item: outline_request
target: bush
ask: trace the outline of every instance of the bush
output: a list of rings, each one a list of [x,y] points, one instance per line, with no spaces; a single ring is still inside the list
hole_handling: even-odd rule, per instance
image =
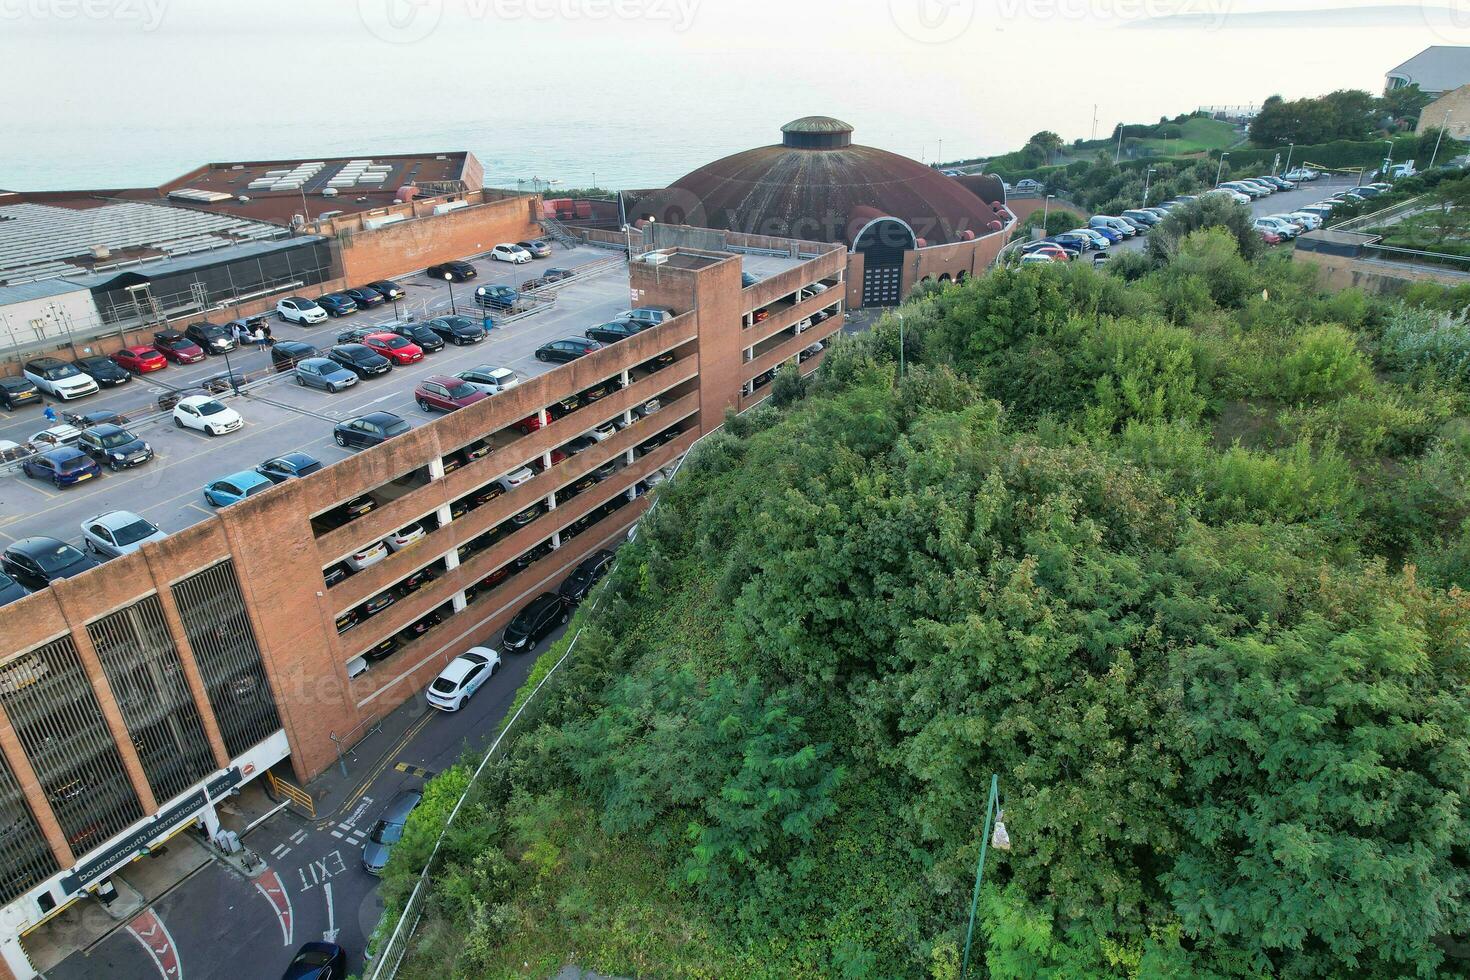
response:
[[[1359,349],[1353,335],[1337,325],[1324,325],[1312,329],[1300,336],[1294,349],[1285,356],[1277,368],[1276,389],[1278,397],[1291,402],[1320,402],[1338,398],[1355,391],[1367,384],[1371,378],[1371,372],[1366,358]]]
[[[1209,195],[1176,208],[1160,223],[1150,231],[1147,244],[1148,253],[1155,262],[1161,265],[1174,261],[1179,254],[1183,242],[1190,234],[1204,228],[1222,228],[1234,238],[1238,254],[1248,260],[1255,259],[1262,250],[1262,241],[1253,226],[1254,220],[1248,207],[1236,203],[1222,195]]]
[[[1431,309],[1404,305],[1389,315],[1381,336],[1380,348],[1383,359],[1390,368],[1405,371],[1427,371],[1451,381],[1463,390],[1470,390],[1470,314],[1441,312]]]

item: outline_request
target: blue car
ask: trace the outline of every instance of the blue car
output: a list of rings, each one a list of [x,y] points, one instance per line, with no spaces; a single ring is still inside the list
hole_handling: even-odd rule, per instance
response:
[[[72,485],[99,476],[102,468],[85,452],[73,447],[61,447],[27,459],[23,466],[25,475],[32,478],[48,480],[58,488]]]
[[[478,287],[474,294],[476,303],[483,308],[504,310],[513,308],[519,298],[518,291],[508,286],[500,285]]]
[[[357,311],[358,307],[355,301],[344,293],[332,293],[320,297],[316,300],[317,304],[327,311],[331,317],[341,317],[349,315]]]
[[[1110,244],[1117,244],[1122,241],[1124,237],[1120,232],[1108,227],[1095,226],[1090,230],[1106,238]]]
[[[1070,249],[1074,249],[1080,253],[1096,247],[1095,241],[1091,237],[1073,233],[1061,233],[1050,238],[1049,240]]]
[[[267,490],[275,485],[270,479],[254,471],[242,471],[208,484],[204,489],[204,497],[209,504],[216,507],[225,507]]]

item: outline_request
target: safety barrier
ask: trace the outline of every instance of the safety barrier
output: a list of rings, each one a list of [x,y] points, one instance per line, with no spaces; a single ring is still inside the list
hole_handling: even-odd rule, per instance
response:
[[[287,780],[277,777],[273,771],[267,771],[266,776],[267,784],[273,796],[282,799],[295,807],[306,817],[314,819],[316,815],[314,801],[308,792]]]

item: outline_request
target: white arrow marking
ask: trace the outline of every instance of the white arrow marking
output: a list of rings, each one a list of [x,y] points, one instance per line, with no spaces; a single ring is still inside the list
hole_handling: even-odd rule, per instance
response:
[[[323,934],[323,941],[328,942],[335,942],[339,931],[335,926],[334,917],[332,886],[328,881],[323,887],[325,893],[328,922],[328,928]]]

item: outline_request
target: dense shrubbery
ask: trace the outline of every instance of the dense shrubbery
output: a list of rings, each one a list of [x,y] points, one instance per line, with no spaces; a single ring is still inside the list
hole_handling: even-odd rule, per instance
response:
[[[1008,270],[922,295],[905,309],[905,376],[897,376],[899,332],[892,321],[834,346],[812,385],[788,378],[781,403],[733,419],[694,454],[623,552],[575,655],[544,690],[532,724],[476,794],[450,839],[408,975],[547,975],[565,961],[624,976],[956,976],[989,775],[998,772],[1013,850],[991,853],[981,905],[980,952],[991,977],[1376,977],[1466,975],[1470,738],[1470,456],[1465,320],[1420,289],[1422,309],[1353,292],[1322,296],[1303,268],[1275,255],[1247,262],[1231,230],[1201,220],[1128,280],[1079,265]],[[385,892],[393,908],[423,855],[421,810],[390,867]]]

